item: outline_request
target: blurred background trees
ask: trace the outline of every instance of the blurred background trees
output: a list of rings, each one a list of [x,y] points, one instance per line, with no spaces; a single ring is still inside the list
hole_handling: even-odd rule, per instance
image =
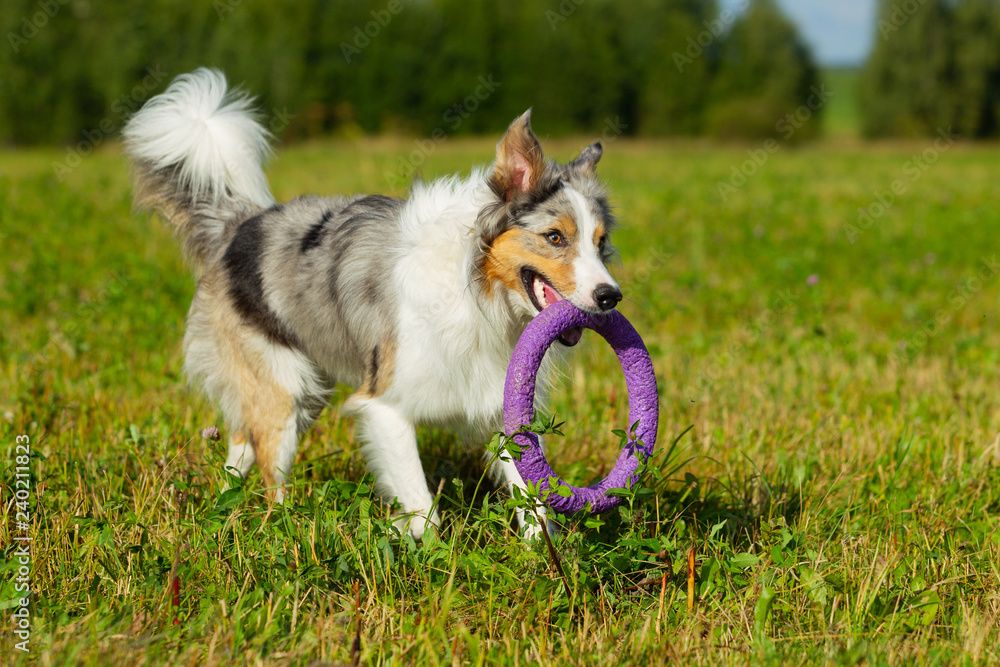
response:
[[[700,135],[753,139],[782,136],[781,120],[807,106],[810,117],[824,112],[812,102],[822,77],[806,44],[774,0],[752,0],[742,13],[721,9],[714,0],[432,0],[218,0],[183,4],[173,0],[5,0],[0,6],[0,23],[6,43],[0,50],[0,143],[15,144],[75,142],[113,136],[132,112],[177,75],[203,65],[217,67],[256,96],[278,135],[290,139],[340,133],[496,133],[530,105],[549,134],[609,132],[643,136]],[[860,122],[865,136],[930,134],[949,125],[962,136],[987,137],[1000,132],[1000,0],[878,0],[879,21],[871,56],[859,77]],[[796,138],[812,137],[821,125],[814,120],[797,127]]]
[[[872,53],[861,74],[859,94],[863,136],[901,136],[932,135],[949,128],[958,135],[970,138],[995,137],[1000,129],[1000,3],[996,0],[879,0],[879,12]]]
[[[726,137],[774,137],[777,121],[804,104],[808,107],[811,94],[815,109],[809,109],[810,114],[821,111],[822,105],[813,91],[819,80],[819,73],[808,49],[798,34],[795,27],[781,12],[774,0],[759,0],[751,5],[743,16],[738,19],[721,44],[717,70],[710,83],[710,98],[712,102],[706,121],[711,134]],[[801,123],[799,138],[818,132],[819,123]]]
[[[378,0],[332,1],[219,0],[203,3],[179,3],[168,0],[5,0],[0,11],[6,44],[0,51],[0,141],[17,144],[77,141],[83,132],[121,124],[146,98],[162,90],[174,76],[202,65],[218,67],[259,97],[265,114],[295,116],[280,133],[291,139],[331,133],[407,132],[428,135],[439,127],[449,134],[496,132],[531,105],[549,134],[608,131],[637,135],[744,134],[729,128],[727,118],[739,119],[741,105],[765,99],[751,135],[774,133],[775,122],[804,102],[803,94],[819,80],[809,52],[771,0],[756,0],[743,17],[727,12],[723,21],[714,2],[697,0],[485,0]],[[766,85],[747,79],[766,72]]]

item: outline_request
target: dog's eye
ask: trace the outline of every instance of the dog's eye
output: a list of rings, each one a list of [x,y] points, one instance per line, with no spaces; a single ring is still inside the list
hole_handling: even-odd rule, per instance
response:
[[[598,248],[602,253],[605,249],[607,244],[608,239],[606,235],[600,237],[598,244]]]
[[[558,246],[564,244],[564,238],[561,232],[555,230],[551,230],[545,234],[546,240],[553,245]]]

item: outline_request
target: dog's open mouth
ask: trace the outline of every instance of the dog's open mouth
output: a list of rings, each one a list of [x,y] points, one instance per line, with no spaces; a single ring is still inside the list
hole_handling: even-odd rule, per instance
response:
[[[562,295],[539,273],[533,269],[526,267],[521,272],[522,281],[530,300],[539,312],[546,307],[564,299]],[[574,327],[563,332],[556,340],[568,347],[572,347],[578,343],[582,335],[582,328]]]

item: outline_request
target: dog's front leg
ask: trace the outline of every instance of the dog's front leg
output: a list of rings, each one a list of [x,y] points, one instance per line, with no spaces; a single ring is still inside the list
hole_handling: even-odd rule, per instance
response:
[[[356,413],[360,424],[360,438],[363,443],[362,451],[369,468],[375,477],[377,489],[388,499],[397,499],[403,511],[394,522],[400,531],[407,530],[417,540],[422,539],[427,529],[440,526],[440,519],[428,487],[418,452],[415,427],[396,407],[377,398],[362,398],[356,395],[350,399],[350,409]]]
[[[553,536],[558,532],[556,524],[548,518],[546,505],[539,501],[534,508],[525,509],[519,506],[516,510],[516,518],[524,540],[531,540],[540,538],[543,524],[549,536]],[[492,458],[492,454],[487,453],[488,462],[492,460],[490,473],[494,475],[497,480],[505,485],[510,492],[515,486],[526,493],[526,486],[522,478],[509,454],[504,454],[498,459]]]

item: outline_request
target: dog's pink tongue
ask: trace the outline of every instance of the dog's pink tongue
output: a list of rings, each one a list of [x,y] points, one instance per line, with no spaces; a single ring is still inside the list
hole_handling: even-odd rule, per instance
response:
[[[543,292],[545,299],[544,307],[546,307],[562,300],[562,297],[551,286],[546,283],[543,283]]]
[[[564,341],[571,346],[579,342],[582,336],[582,328],[578,327],[574,327],[566,330],[561,335]]]

